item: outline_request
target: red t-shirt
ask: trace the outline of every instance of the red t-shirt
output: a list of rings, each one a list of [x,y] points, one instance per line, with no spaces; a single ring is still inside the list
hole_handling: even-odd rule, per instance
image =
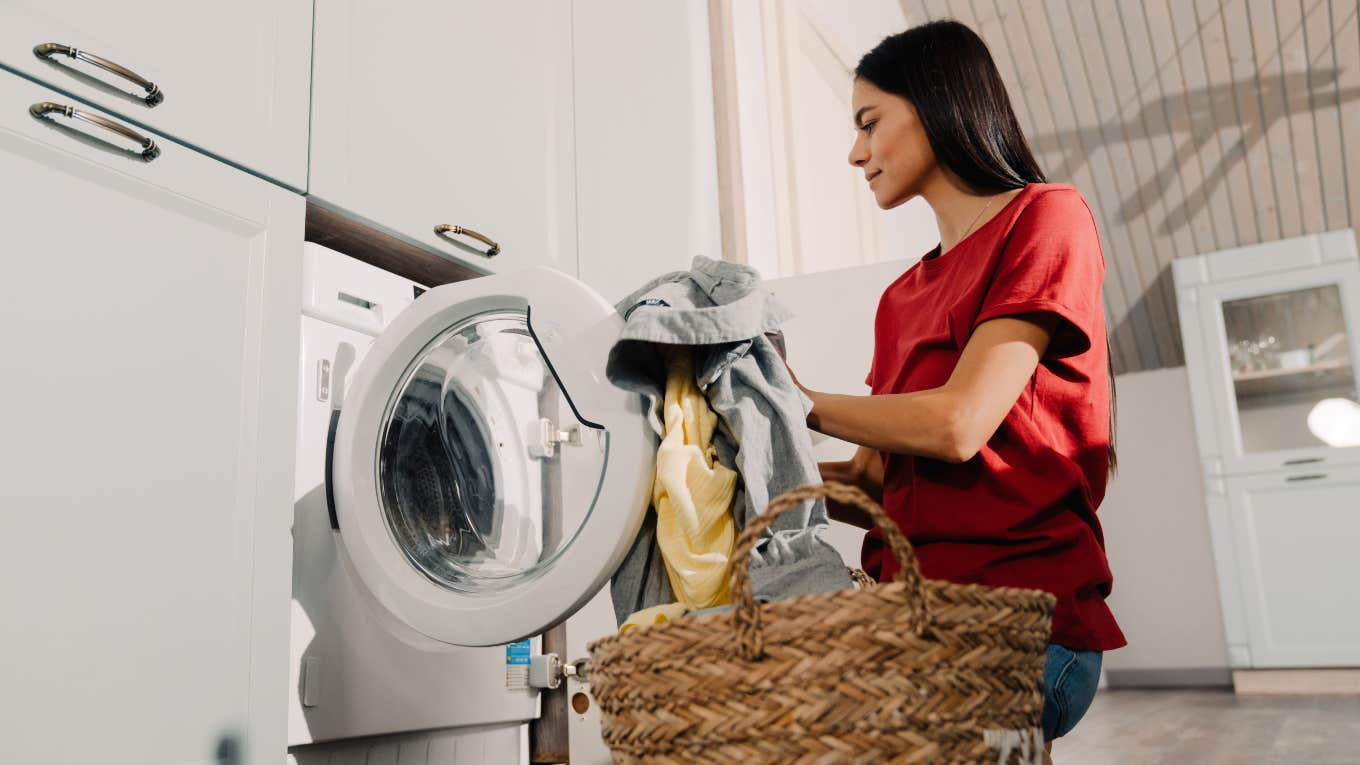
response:
[[[957,582],[1042,589],[1057,596],[1051,641],[1075,650],[1110,650],[1127,643],[1105,601],[1112,582],[1096,512],[1106,489],[1110,405],[1105,322],[1101,297],[1104,264],[1094,220],[1081,194],[1067,185],[1029,184],[996,215],[941,257],[936,249],[894,281],[882,294],[875,321],[875,351],[868,381],[874,395],[912,392],[941,386],[949,379],[973,330],[983,321],[1018,314],[1051,313],[1061,321],[1032,378],[994,435],[975,457],[962,464],[897,454],[884,454],[884,508],[914,544],[925,577]],[[881,581],[888,581],[899,568],[875,530],[866,537],[861,565]]]

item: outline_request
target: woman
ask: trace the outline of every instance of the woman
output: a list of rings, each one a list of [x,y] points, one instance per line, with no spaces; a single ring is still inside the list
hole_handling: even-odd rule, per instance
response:
[[[1113,388],[1101,296],[1104,265],[1094,220],[1082,196],[1070,186],[1046,184],[1014,116],[1001,79],[982,39],[957,21],[937,21],[888,37],[857,65],[852,102],[857,134],[848,160],[864,174],[879,206],[887,210],[922,195],[935,213],[942,242],[886,289],[878,307],[869,397],[805,391],[813,401],[809,426],[861,446],[851,461],[821,464],[822,478],[858,485],[877,498],[914,544],[925,576],[954,582],[1045,589],[1058,597],[1045,674],[1044,734],[1047,745],[1072,729],[1095,695],[1103,652],[1126,644],[1105,600],[1112,584],[1096,512],[1115,462],[1112,438]],[[875,530],[863,543],[863,566],[882,582],[898,569]],[[869,528],[868,520],[849,508],[832,506],[831,517]]]

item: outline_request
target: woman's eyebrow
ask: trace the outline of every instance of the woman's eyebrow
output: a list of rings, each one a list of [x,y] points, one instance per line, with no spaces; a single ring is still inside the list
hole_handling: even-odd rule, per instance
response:
[[[854,115],[854,120],[856,127],[862,127],[863,125],[862,118],[865,113],[870,110],[876,108],[876,105],[871,105],[860,108]]]

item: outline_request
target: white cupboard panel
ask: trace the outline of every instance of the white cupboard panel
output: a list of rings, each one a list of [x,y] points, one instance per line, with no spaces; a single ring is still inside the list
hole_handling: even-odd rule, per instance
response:
[[[718,220],[717,175],[707,10],[704,3],[669,0],[640,3],[623,0],[574,0],[573,8],[575,88],[576,92],[580,279],[614,303],[659,274],[688,269],[695,255],[722,258]]]
[[[6,667],[0,683],[0,745],[4,762],[159,763],[276,762],[284,755],[292,470],[303,201],[302,197],[157,137],[163,154],[148,164],[103,141],[105,133],[32,117],[28,106],[63,96],[5,72],[0,80],[0,224],[5,233],[5,257],[0,260],[0,345],[5,349],[0,407],[0,488],[6,525],[0,541],[0,609],[7,626],[0,639]]]
[[[1206,507],[1224,630],[1231,666],[1238,668],[1247,668],[1251,666],[1247,621],[1247,609],[1244,603],[1243,586],[1233,530],[1233,517],[1227,485],[1222,477],[1212,476],[1206,478]]]
[[[244,0],[232,3],[206,3],[151,0],[108,2],[101,0],[0,0],[0,66],[17,70],[144,127],[148,127],[300,190],[305,189],[310,81],[312,4],[311,0]],[[147,91],[131,81],[88,62],[56,52],[43,59],[33,49],[45,43],[57,43],[105,59],[156,85],[164,99],[153,107],[146,104]]]
[[[1228,479],[1238,571],[1245,601],[1252,662],[1255,668],[1278,667],[1360,666],[1360,589],[1355,586],[1357,575],[1356,540],[1360,539],[1360,468],[1350,467],[1252,476]]]
[[[317,200],[481,271],[503,271],[544,264],[575,275],[576,253],[571,4],[545,0],[493,3],[470,0],[392,4],[370,0],[329,0],[317,5],[309,194]],[[499,254],[487,258],[488,245],[468,236],[435,234],[440,224],[469,228],[499,244]],[[629,95],[617,93],[621,109]]]

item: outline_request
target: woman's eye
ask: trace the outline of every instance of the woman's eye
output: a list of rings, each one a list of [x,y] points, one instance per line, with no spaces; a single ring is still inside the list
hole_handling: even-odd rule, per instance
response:
[[[867,134],[870,134],[876,124],[876,121],[864,124],[861,129]]]

